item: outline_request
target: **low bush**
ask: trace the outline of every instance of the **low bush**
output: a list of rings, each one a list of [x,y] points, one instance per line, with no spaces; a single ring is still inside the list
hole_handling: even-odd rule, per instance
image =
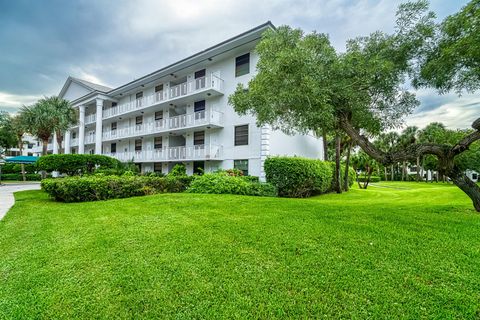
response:
[[[4,174],[11,173],[21,173],[21,164],[15,163],[10,163],[6,162],[2,167],[2,173],[6,173]],[[35,164],[25,164],[24,166],[26,174],[27,173],[35,173],[37,169]]]
[[[274,186],[268,183],[250,182],[242,176],[237,176],[231,175],[224,171],[212,173],[206,173],[203,175],[195,177],[187,191],[187,192],[194,193],[221,194],[235,194],[240,195],[263,196],[276,196],[277,192]]]
[[[324,193],[329,191],[332,185],[333,173],[331,163],[318,160],[309,159],[298,157],[270,157],[265,160],[264,166],[267,182],[271,183],[277,188],[279,196],[286,197],[307,197],[316,194]]]
[[[93,173],[95,169],[115,169],[120,167],[121,163],[116,159],[102,155],[78,154],[55,154],[51,155],[42,156],[38,159],[37,164],[38,170],[44,170],[48,172],[55,171],[66,174],[70,176],[76,175],[89,174]]]
[[[13,173],[3,174],[2,172],[1,179],[2,180],[8,181],[6,180],[13,181],[23,181],[23,179],[22,174],[17,173]],[[41,180],[41,176],[40,174],[28,173],[25,175],[27,181],[39,181]]]
[[[169,192],[184,192],[191,182],[193,178],[188,176],[180,177],[169,177],[131,176],[93,176],[59,178],[57,179],[43,179],[41,185],[43,190],[57,201],[68,202],[78,202],[104,200],[118,198],[123,198]]]
[[[373,176],[373,175],[371,176],[369,181],[372,182],[379,182],[381,181],[381,177],[377,176]],[[357,180],[357,181],[362,182],[366,182],[368,177],[363,175],[360,175]]]

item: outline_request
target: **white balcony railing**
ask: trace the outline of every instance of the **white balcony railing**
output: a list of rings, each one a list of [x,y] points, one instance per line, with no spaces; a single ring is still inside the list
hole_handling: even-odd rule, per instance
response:
[[[115,130],[111,130],[103,132],[103,140],[112,140],[150,134],[160,133],[176,129],[188,128],[203,125],[222,125],[222,121],[223,113],[211,110],[207,110],[167,118],[165,119],[128,127],[124,128],[118,128]]]
[[[96,114],[91,114],[86,116],[85,117],[85,124],[87,124],[94,123],[96,120]]]
[[[196,145],[187,147],[185,146],[167,147],[162,149],[141,151],[122,152],[112,153],[107,153],[106,155],[113,157],[123,162],[131,161],[140,162],[166,161],[195,160],[220,160],[222,156],[222,147],[215,145]]]
[[[84,143],[87,144],[95,143],[95,134],[89,134],[85,136],[85,138]]]
[[[79,142],[78,138],[72,138],[71,141],[71,146],[73,147],[78,146]]]
[[[103,111],[103,119],[104,119],[119,115],[140,109],[146,108],[159,103],[168,101],[199,92],[208,89],[212,89],[222,93],[224,80],[213,74],[207,76],[191,80],[171,87],[167,90],[160,91],[148,96],[143,97],[130,102],[129,102],[112,107]]]

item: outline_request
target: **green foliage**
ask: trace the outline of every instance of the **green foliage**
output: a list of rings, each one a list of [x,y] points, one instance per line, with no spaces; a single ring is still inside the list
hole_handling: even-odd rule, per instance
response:
[[[18,142],[17,138],[15,134],[11,115],[4,111],[0,111],[0,155],[5,150],[16,146]]]
[[[53,171],[57,171],[71,176],[75,175],[90,174],[94,172],[95,168],[106,169],[114,169],[120,167],[120,162],[116,159],[107,156],[101,155],[77,154],[55,154],[51,155],[43,156],[37,160],[37,166],[39,170],[44,170],[49,172]]]
[[[264,166],[267,181],[278,188],[278,195],[282,197],[308,197],[315,194],[327,193],[331,188],[333,177],[333,172],[332,163],[323,161],[296,157],[271,157],[266,159]]]
[[[374,175],[370,176],[370,178],[369,182],[374,182],[372,183],[379,182],[381,181],[381,178],[378,176],[372,176]],[[363,175],[362,175],[358,177],[358,181],[361,182],[366,182],[368,178],[369,177],[367,177]]]
[[[19,181],[23,181],[23,179],[22,174],[16,173],[6,173],[4,174],[2,169],[1,179],[2,181],[4,180]],[[25,176],[27,181],[40,181],[41,179],[41,175],[39,174],[31,173],[27,173]]]
[[[185,176],[181,177],[158,177],[136,176],[98,176],[92,175],[92,176],[45,179],[41,182],[42,189],[57,201],[66,202],[79,202],[103,200],[118,198],[123,198],[169,192],[184,192],[193,178]]]
[[[21,173],[21,165],[16,163],[5,163],[2,167],[2,173]],[[35,165],[31,164],[25,164],[24,166],[26,174],[27,173],[35,173],[37,169]]]
[[[200,176],[195,177],[187,191],[191,193],[224,194],[250,195],[251,196],[276,196],[276,190],[274,186],[268,183],[252,182],[241,176],[230,175],[227,171],[219,171],[221,172],[210,173],[206,173]]]
[[[447,17],[442,23],[437,26],[437,33],[431,44],[426,48],[420,58],[421,63],[419,71],[414,82],[415,87],[433,87],[437,89],[442,93],[454,90],[459,93],[463,91],[471,92],[480,89],[480,0],[472,0],[457,13]]]
[[[186,176],[186,168],[185,166],[180,164],[176,164],[171,170],[168,174],[168,176],[179,177]]]

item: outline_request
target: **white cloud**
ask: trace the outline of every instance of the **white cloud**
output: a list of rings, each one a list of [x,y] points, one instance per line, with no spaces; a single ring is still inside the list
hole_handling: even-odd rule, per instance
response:
[[[26,105],[33,104],[38,100],[43,97],[41,96],[29,95],[20,95],[12,94],[5,92],[0,92],[0,108],[6,110],[14,110],[17,108],[21,107],[22,105]]]

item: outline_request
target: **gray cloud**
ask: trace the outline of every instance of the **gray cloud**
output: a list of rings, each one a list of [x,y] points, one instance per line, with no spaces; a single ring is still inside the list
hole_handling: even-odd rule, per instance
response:
[[[344,50],[345,40],[379,30],[392,31],[395,19],[395,10],[399,2],[395,0],[364,0],[356,1],[340,0],[256,1],[212,0],[194,1],[184,0],[168,1],[146,0],[131,1],[121,0],[113,2],[107,1],[84,0],[75,2],[58,0],[40,1],[19,0],[3,2],[0,14],[0,108],[12,110],[40,96],[58,94],[66,78],[71,75],[115,87],[144,75],[269,20],[278,25],[286,24],[303,29],[308,32],[314,30],[329,34],[332,42],[339,50]],[[455,96],[439,96],[433,91],[420,91],[419,98],[423,103],[417,114],[427,112],[455,100]],[[458,10],[465,1],[432,0],[432,9],[438,13],[440,18]]]

